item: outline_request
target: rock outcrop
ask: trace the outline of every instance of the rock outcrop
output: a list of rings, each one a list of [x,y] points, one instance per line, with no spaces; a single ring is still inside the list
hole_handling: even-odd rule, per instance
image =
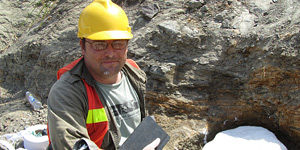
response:
[[[229,0],[221,1],[213,0],[141,1],[132,1],[127,6],[126,1],[120,1],[128,15],[134,36],[129,45],[128,57],[135,59],[140,66],[148,74],[147,93],[147,103],[150,113],[155,115],[160,125],[171,135],[171,139],[165,149],[199,149],[203,143],[213,139],[217,132],[243,125],[252,125],[265,127],[274,133],[289,150],[300,148],[300,122],[299,118],[300,110],[300,12],[298,0]],[[45,104],[49,90],[56,79],[56,70],[81,56],[77,34],[77,22],[80,12],[90,2],[82,2],[74,0],[55,2],[48,16],[25,31],[14,23],[16,14],[11,14],[9,18],[1,18],[1,22],[9,22],[11,31],[3,33],[3,38],[8,35],[17,37],[9,45],[5,44],[7,38],[1,40],[0,70],[0,77],[1,87],[16,89],[23,87],[39,95]],[[21,6],[13,9],[20,12],[27,12],[21,5],[30,4],[26,0],[8,4]],[[150,17],[143,12],[144,7],[152,8],[156,13]],[[7,14],[12,9],[6,10]],[[2,16],[8,15],[2,12]],[[28,20],[34,20],[33,16]]]

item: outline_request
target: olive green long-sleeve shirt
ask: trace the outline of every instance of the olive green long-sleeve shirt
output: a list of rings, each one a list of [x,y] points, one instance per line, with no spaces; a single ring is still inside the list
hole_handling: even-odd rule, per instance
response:
[[[105,109],[108,118],[109,126],[109,130],[106,134],[103,141],[101,148],[106,149],[117,149],[119,145],[120,136],[120,132],[116,125],[115,121],[112,117],[113,113],[109,111],[106,105],[105,100],[96,85],[94,80],[88,71],[82,59],[76,66],[69,71],[62,75],[61,77],[52,87],[49,94],[47,103],[48,105],[48,125],[51,144],[52,148],[61,150],[64,149],[72,149],[77,140],[84,139],[91,144],[90,149],[96,145],[91,141],[89,141],[89,137],[88,132],[86,128],[86,120],[89,108],[86,89],[84,84],[81,79],[84,78],[88,84],[94,87]],[[126,63],[122,70],[128,77],[132,85],[136,91],[139,97],[140,101],[140,106],[142,118],[146,117],[145,103],[144,99],[146,87],[146,74],[142,70],[134,68],[134,67],[127,63]]]

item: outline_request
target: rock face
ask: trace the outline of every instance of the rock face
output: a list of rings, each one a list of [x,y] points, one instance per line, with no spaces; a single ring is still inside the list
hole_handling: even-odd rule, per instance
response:
[[[127,6],[125,1],[120,1],[129,17],[134,37],[130,42],[128,57],[133,58],[148,75],[147,92],[147,103],[150,114],[154,114],[160,125],[171,135],[171,139],[165,149],[199,149],[204,143],[213,139],[217,132],[243,125],[263,126],[273,132],[286,146],[290,150],[299,149],[300,133],[300,56],[300,2],[296,0],[279,1],[271,0],[200,0],[154,1],[150,0],[142,1],[131,1]],[[0,77],[1,87],[16,90],[20,87],[27,89],[42,97],[43,103],[46,103],[47,95],[56,78],[56,70],[81,56],[77,34],[77,23],[80,12],[90,2],[82,2],[74,0],[68,1],[55,1],[49,15],[26,31],[14,23],[15,15],[9,11],[29,12],[21,6],[26,4],[30,6],[28,1],[11,2],[3,1],[2,7],[7,9],[0,15],[10,17],[0,19],[7,28],[12,28],[10,32],[1,31],[5,40],[1,40],[0,70]],[[151,6],[155,3],[157,14],[149,18],[142,10],[143,6]],[[6,37],[17,36],[9,45],[5,44]],[[5,6],[19,6],[11,9]],[[28,20],[35,20],[34,14]],[[24,25],[29,27],[29,22]],[[27,16],[25,12],[23,17]]]

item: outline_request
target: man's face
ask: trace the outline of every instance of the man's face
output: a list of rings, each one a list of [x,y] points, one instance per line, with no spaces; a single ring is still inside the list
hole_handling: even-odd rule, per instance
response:
[[[82,48],[82,53],[84,57],[85,63],[89,71],[94,78],[99,78],[104,79],[109,78],[118,74],[125,63],[127,58],[127,46],[128,40],[114,40],[96,41],[88,39],[85,39],[85,43],[83,44],[83,40],[82,39],[80,43]]]

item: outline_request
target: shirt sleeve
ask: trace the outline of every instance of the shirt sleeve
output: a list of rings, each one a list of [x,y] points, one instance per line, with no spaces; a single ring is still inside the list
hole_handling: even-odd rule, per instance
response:
[[[80,89],[78,85],[77,87],[76,84],[77,83],[71,84],[65,81],[58,80],[53,86],[50,91],[47,102],[48,106],[48,125],[51,144],[54,149],[72,149],[77,141],[81,139],[89,140],[88,133],[86,127],[86,119],[88,108],[88,102],[86,97],[83,92],[83,89]]]

